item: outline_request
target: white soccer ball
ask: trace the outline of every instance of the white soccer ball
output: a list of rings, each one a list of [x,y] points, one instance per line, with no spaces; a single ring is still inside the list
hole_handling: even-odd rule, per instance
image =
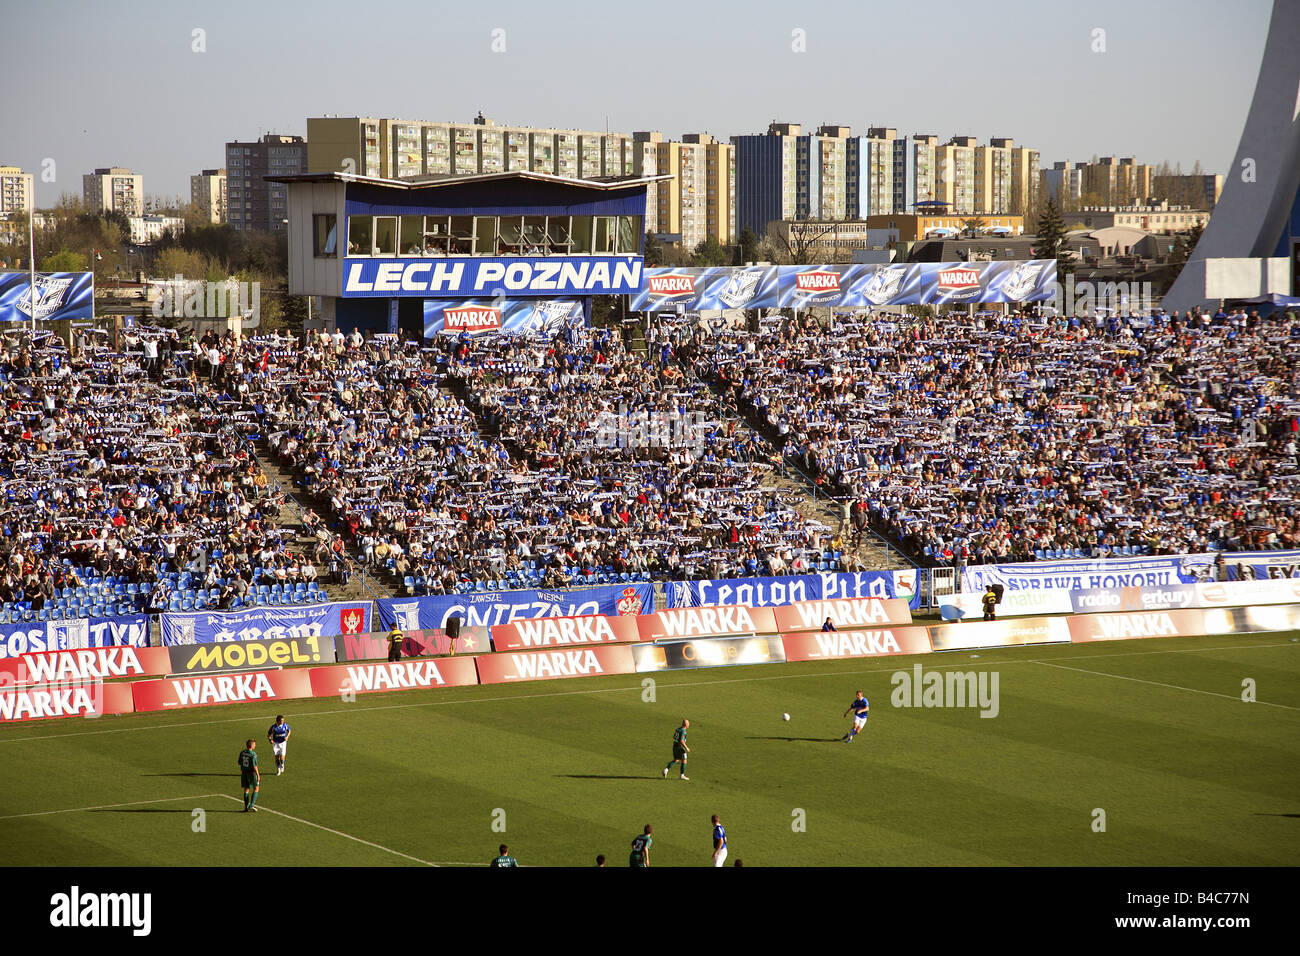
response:
[[[783,713],[782,716],[782,720],[785,721],[789,721],[790,719],[790,714],[788,713]]]

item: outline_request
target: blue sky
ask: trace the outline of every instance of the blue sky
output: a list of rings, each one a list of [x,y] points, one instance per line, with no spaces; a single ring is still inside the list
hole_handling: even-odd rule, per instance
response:
[[[5,5],[0,43],[7,92],[0,160],[38,174],[37,204],[50,205],[64,192],[81,193],[81,175],[97,166],[123,165],[143,175],[147,194],[188,196],[190,174],[224,164],[223,143],[271,132],[306,134],[306,117],[329,114],[468,121],[479,111],[503,124],[682,133],[707,131],[719,137],[764,131],[769,121],[896,127],[901,134],[1004,136],[1040,150],[1043,163],[1111,154],[1227,172],[1248,110],[1271,10],[1269,0],[1150,0],[926,2],[607,2],[384,3],[272,0],[192,3],[187,0],[13,0]],[[54,159],[55,183],[40,182],[42,161]],[[493,30],[504,30],[505,52],[493,52]],[[792,50],[795,30],[803,31],[806,53]],[[202,30],[206,51],[194,52],[194,30]]]

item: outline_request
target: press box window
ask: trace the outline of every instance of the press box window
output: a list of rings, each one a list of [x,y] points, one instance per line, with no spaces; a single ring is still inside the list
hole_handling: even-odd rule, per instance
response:
[[[313,216],[314,257],[335,257],[337,250],[337,217],[333,214],[318,214]]]
[[[351,216],[348,220],[348,255],[367,256],[372,255],[373,220],[371,216]]]

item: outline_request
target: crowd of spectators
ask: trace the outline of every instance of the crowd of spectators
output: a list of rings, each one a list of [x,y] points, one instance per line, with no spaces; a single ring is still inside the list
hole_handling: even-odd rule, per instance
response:
[[[391,569],[414,594],[857,569],[839,533],[871,526],[923,563],[1017,561],[1059,556],[1297,548],[1300,319],[1222,314],[1091,319],[1007,315],[767,319],[756,329],[665,321],[648,328],[646,354],[629,350],[618,328],[438,338],[428,345],[382,336],[313,333],[298,339],[128,329],[114,345],[89,330],[77,333],[70,349],[50,333],[9,332],[0,337],[0,532],[0,614],[27,619],[324,599],[318,581],[347,581],[349,546],[368,566]],[[279,520],[283,502],[249,452],[260,434],[314,505],[303,517],[311,543],[297,551]],[[800,514],[777,478],[783,459],[845,505],[838,532]]]
[[[923,319],[833,317],[826,325],[805,315],[759,332],[727,331],[702,339],[691,366],[782,448],[787,460],[828,491],[852,502],[855,524],[870,524],[926,564],[1024,561],[1049,557],[1289,548],[1297,547],[1297,446],[1300,410],[1300,322],[1287,313],[1266,318],[1222,311],[1215,315],[1078,318],[955,314]]]
[[[427,347],[383,335],[372,339],[314,336],[301,348],[274,354],[247,403],[266,431],[273,452],[353,542],[368,565],[391,568],[415,593],[780,573],[821,567],[836,539],[820,524],[804,519],[766,478],[773,468],[771,447],[740,422],[709,417],[722,407],[705,384],[687,380],[669,351],[651,360],[629,353],[617,332],[570,328],[555,334],[444,338]]]
[[[199,345],[184,346],[174,331],[133,329],[123,335],[114,351],[99,334],[78,332],[70,349],[50,332],[10,332],[0,338],[0,398],[5,406],[0,431],[0,609],[7,620],[31,620],[258,603],[258,591],[320,590],[310,555],[294,555],[277,520],[283,500],[267,491],[267,482],[222,406],[198,387],[189,355],[199,355]],[[232,371],[210,378],[216,383],[244,381]],[[213,333],[209,342],[220,351],[221,340]],[[236,353],[232,337],[225,346]]]

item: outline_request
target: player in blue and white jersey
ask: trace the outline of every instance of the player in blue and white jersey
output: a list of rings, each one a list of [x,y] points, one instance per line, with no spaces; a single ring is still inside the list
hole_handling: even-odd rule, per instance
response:
[[[842,716],[847,716],[851,711],[853,715],[853,728],[842,739],[846,742],[852,742],[857,733],[864,728],[869,714],[869,701],[864,697],[863,692],[859,690],[854,700]]]
[[[285,761],[287,749],[287,742],[291,733],[290,727],[285,720],[283,715],[277,715],[275,722],[268,730],[267,736],[272,745],[272,751],[276,761],[277,769],[277,775],[283,774],[285,770]]]

